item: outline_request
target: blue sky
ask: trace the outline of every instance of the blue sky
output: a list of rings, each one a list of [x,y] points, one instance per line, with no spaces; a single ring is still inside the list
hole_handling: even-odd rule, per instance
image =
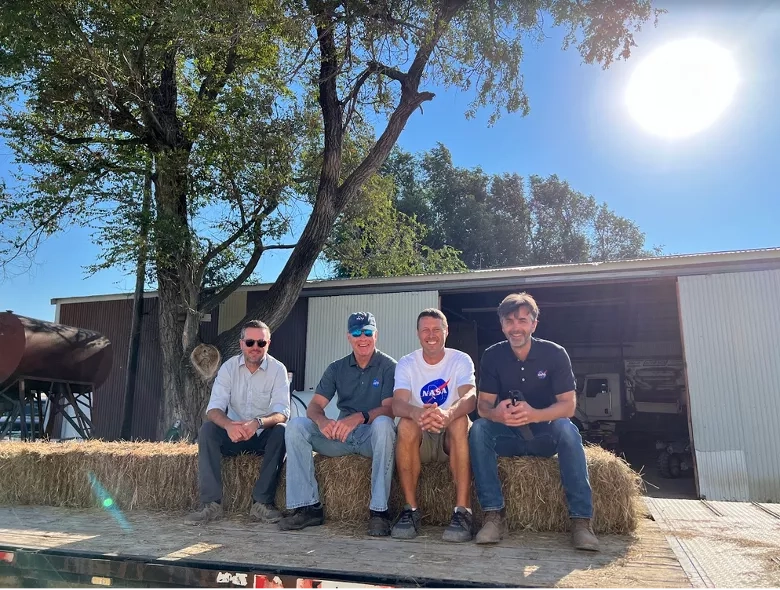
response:
[[[703,252],[780,246],[780,191],[773,175],[780,160],[780,69],[773,58],[780,43],[780,5],[765,3],[695,2],[681,0],[656,4],[669,9],[656,28],[648,26],[639,34],[632,58],[603,71],[600,67],[583,65],[576,51],[560,51],[560,34],[552,31],[546,44],[528,47],[523,67],[532,112],[526,117],[505,114],[492,128],[487,126],[488,111],[468,121],[464,116],[469,96],[435,88],[437,97],[413,115],[398,144],[412,152],[430,149],[439,141],[450,149],[455,165],[467,167],[481,166],[487,173],[556,174],[580,191],[604,201],[619,214],[634,220],[646,234],[648,246],[661,245],[668,254]],[[713,126],[693,137],[668,141],[646,133],[630,118],[622,97],[632,70],[643,57],[668,41],[697,36],[716,42],[731,51],[739,69],[740,83],[731,106]],[[31,273],[0,281],[0,309],[47,320],[55,319],[51,298],[132,291],[134,279],[109,270],[86,279],[83,267],[95,260],[98,250],[89,240],[89,230],[74,228],[42,245]],[[259,273],[263,281],[274,280],[287,256],[284,252],[274,252],[260,261]],[[9,178],[9,149],[0,143],[0,175]],[[316,267],[317,278],[324,278],[324,268]]]

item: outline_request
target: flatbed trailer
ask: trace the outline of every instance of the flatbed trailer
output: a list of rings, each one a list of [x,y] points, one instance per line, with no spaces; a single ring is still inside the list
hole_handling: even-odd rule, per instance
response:
[[[247,518],[235,517],[195,527],[184,524],[182,514],[133,511],[123,514],[113,511],[27,506],[0,506],[0,585],[13,586],[219,587],[296,587],[301,588],[370,586],[391,587],[691,587],[691,583],[656,523],[645,518],[634,536],[601,536],[601,553],[580,552],[570,548],[566,533],[515,532],[495,547],[441,542],[441,528],[423,526],[422,535],[411,541],[364,537],[363,528],[334,524],[292,532],[280,532],[275,526],[250,523]]]

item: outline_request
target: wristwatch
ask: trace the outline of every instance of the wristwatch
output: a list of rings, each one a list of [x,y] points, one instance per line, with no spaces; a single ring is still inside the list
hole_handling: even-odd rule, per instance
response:
[[[263,417],[259,416],[255,417],[255,419],[256,421],[257,419],[259,426],[260,429],[264,428],[263,421]]]
[[[368,424],[370,420],[370,416],[368,412],[364,411],[362,413],[364,420],[363,424]]]

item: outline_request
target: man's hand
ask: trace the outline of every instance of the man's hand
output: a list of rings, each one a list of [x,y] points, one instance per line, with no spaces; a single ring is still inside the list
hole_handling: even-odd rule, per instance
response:
[[[244,441],[249,439],[256,434],[257,429],[260,427],[258,420],[254,418],[243,423],[242,427],[245,437]]]
[[[448,427],[452,420],[451,414],[450,410],[440,408],[435,402],[434,404],[425,404],[420,418],[418,422],[422,430],[434,433],[440,433]]]
[[[505,399],[498,404],[495,409],[496,422],[499,422],[511,427],[518,427],[537,422],[536,417],[537,410],[532,407],[525,402],[519,402],[514,406],[511,399]]]
[[[252,429],[250,433],[246,434],[248,430],[246,422],[232,421],[226,425],[226,430],[228,435],[232,442],[236,443],[248,440],[254,433],[256,429]]]
[[[336,421],[328,418],[324,418],[318,425],[319,428],[323,436],[328,439],[335,439],[335,434]]]
[[[335,426],[333,439],[345,442],[350,433],[359,425],[363,423],[364,419],[362,413],[355,413],[337,421]]]

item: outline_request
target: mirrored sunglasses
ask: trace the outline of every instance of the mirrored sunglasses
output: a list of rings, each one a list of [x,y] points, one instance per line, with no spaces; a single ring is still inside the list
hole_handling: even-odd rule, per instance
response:
[[[351,335],[356,338],[362,336],[360,335],[364,335],[368,337],[372,337],[374,333],[374,329],[364,329],[360,330],[354,330],[350,332]]]
[[[245,339],[243,341],[246,347],[250,348],[254,346],[256,343],[259,348],[263,348],[269,343],[265,340]]]

